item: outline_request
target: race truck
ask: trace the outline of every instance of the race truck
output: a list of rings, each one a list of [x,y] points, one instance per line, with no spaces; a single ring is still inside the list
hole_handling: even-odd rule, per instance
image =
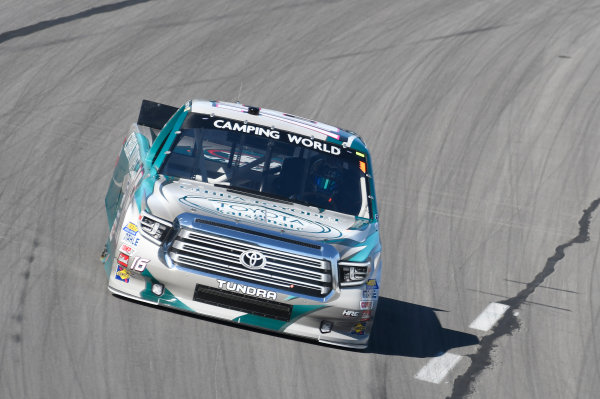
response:
[[[105,199],[109,234],[101,259],[108,279],[108,289],[114,294],[150,304],[165,306],[205,316],[345,347],[363,349],[367,347],[378,301],[381,273],[381,248],[371,159],[363,140],[355,133],[291,114],[234,103],[192,99],[179,108],[143,100],[137,123],[132,125],[123,143]]]

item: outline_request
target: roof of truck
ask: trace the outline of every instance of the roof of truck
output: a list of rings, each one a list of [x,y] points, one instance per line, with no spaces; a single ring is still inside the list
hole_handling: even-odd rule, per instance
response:
[[[350,147],[355,140],[359,140],[364,148],[365,144],[360,136],[353,132],[329,125],[316,121],[291,114],[269,109],[244,105],[240,103],[236,103],[217,101],[211,101],[195,99],[191,103],[191,111],[195,113],[213,114],[231,119],[244,120],[254,124],[259,124],[284,130],[323,140],[338,142]]]

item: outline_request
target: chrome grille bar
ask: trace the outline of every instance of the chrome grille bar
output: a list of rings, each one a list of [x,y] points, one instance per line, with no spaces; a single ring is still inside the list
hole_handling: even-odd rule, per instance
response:
[[[256,244],[195,230],[181,229],[169,250],[169,255],[175,265],[235,279],[283,289],[293,292],[322,297],[330,292],[332,287],[331,268],[330,261],[312,256],[295,254],[281,250],[262,247]],[[249,250],[256,250],[261,252],[267,260],[263,269],[253,270],[245,267],[240,260],[241,253]]]

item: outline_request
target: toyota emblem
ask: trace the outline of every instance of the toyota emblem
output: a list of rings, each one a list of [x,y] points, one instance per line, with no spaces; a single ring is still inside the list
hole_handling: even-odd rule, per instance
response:
[[[254,270],[258,270],[263,268],[266,266],[267,260],[265,256],[260,252],[256,250],[249,250],[242,252],[239,258],[242,265],[249,269]]]

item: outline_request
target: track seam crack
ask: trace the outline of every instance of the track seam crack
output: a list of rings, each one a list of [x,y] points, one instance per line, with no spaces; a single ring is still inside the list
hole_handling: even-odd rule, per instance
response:
[[[498,303],[510,306],[489,334],[482,338],[477,352],[471,355],[466,355],[471,359],[471,364],[465,372],[454,380],[453,389],[450,399],[464,398],[474,393],[474,384],[478,376],[487,368],[492,365],[491,355],[496,346],[496,341],[503,336],[512,336],[515,331],[519,329],[520,323],[515,313],[540,284],[555,271],[556,264],[565,257],[565,250],[574,244],[582,244],[590,240],[589,231],[592,213],[600,206],[600,197],[591,203],[588,208],[583,210],[583,214],[579,221],[579,234],[567,242],[556,247],[554,255],[548,258],[544,267],[527,286],[515,296]]]

